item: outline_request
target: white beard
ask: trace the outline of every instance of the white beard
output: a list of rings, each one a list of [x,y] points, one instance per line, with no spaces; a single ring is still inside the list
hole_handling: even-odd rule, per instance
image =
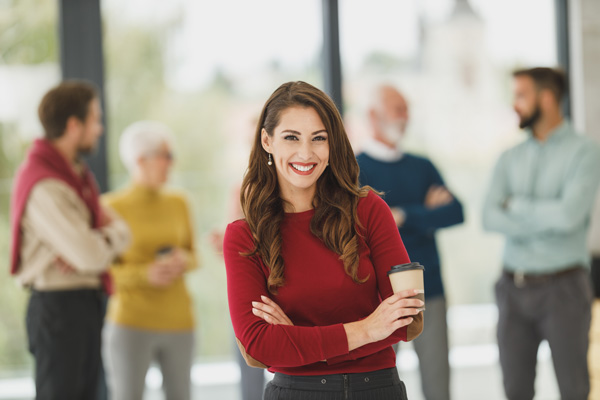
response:
[[[406,124],[405,121],[402,120],[400,121],[381,123],[381,131],[386,140],[390,142],[395,144],[397,148],[400,148],[402,142],[404,137],[404,132]]]

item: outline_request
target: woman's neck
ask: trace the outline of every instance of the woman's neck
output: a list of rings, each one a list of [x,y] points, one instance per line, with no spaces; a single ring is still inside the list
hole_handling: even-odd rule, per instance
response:
[[[281,197],[284,201],[284,212],[289,213],[297,213],[306,211],[310,210],[314,208],[313,204],[315,192],[314,188],[313,190],[297,191],[291,191],[287,193],[282,193]]]

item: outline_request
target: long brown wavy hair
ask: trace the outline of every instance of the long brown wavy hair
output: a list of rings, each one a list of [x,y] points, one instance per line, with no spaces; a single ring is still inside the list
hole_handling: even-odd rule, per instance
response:
[[[318,179],[313,204],[315,213],[311,220],[310,229],[313,234],[323,241],[326,247],[338,254],[343,262],[345,271],[357,283],[364,283],[370,276],[362,278],[358,277],[359,253],[359,240],[357,209],[359,198],[366,196],[371,188],[367,186],[360,188],[358,180],[359,168],[343,125],[342,119],[334,103],[325,93],[308,83],[297,81],[282,84],[265,103],[258,122],[248,167],[241,188],[241,204],[245,217],[253,236],[255,248],[244,254],[246,256],[260,255],[263,261],[271,270],[267,283],[269,292],[276,294],[277,288],[284,285],[284,262],[281,253],[282,242],[280,228],[284,215],[284,201],[280,196],[275,166],[268,166],[268,153],[262,148],[261,133],[263,127],[271,138],[279,123],[282,112],[291,107],[309,107],[314,109],[320,117],[328,134],[329,148],[329,165]]]

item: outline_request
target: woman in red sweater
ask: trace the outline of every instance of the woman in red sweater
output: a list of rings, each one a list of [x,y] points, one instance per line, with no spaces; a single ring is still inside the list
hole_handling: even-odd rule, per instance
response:
[[[249,365],[266,368],[276,374],[265,390],[265,399],[406,399],[406,392],[395,367],[396,356],[391,345],[398,342],[411,340],[420,334],[423,324],[421,300],[408,298],[419,293],[415,289],[393,294],[387,273],[392,266],[410,262],[388,206],[368,187],[359,187],[358,166],[338,112],[330,98],[318,89],[304,82],[289,82],[280,86],[265,104],[260,117],[246,175],[241,188],[241,204],[246,218],[229,224],[224,239],[224,254],[227,271],[229,307],[238,346]]]

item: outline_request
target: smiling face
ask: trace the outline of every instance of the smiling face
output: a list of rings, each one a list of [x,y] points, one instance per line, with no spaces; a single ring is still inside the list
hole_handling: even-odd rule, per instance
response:
[[[322,121],[316,110],[310,107],[294,106],[281,111],[279,123],[270,135],[264,128],[262,132],[261,141],[264,150],[272,155],[273,161],[272,167],[276,170],[281,196],[292,204],[297,211],[304,208],[299,203],[311,203],[315,193],[317,181],[327,167],[329,159],[329,143],[328,134]]]

